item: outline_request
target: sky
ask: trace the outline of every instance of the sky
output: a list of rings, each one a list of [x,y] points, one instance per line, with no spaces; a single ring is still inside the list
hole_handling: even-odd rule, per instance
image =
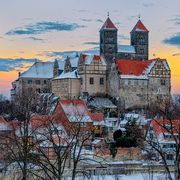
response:
[[[180,0],[12,0],[1,0],[0,5],[0,88],[0,92],[7,96],[10,95],[11,82],[18,77],[18,72],[22,72],[32,65],[35,61],[48,61],[66,56],[66,55],[75,51],[82,52],[93,52],[98,50],[99,46],[99,31],[109,12],[110,17],[118,29],[118,44],[130,44],[130,32],[138,20],[139,14],[142,21],[149,31],[150,41],[150,58],[158,57],[167,59],[171,69],[172,81],[172,93],[180,93]]]

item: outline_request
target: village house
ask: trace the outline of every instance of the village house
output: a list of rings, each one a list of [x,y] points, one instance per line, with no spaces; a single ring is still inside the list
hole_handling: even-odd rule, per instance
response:
[[[146,149],[151,151],[152,153],[154,152],[156,159],[160,161],[162,159],[158,153],[154,150],[153,146],[163,153],[164,157],[167,162],[167,163],[171,163],[175,161],[177,151],[176,150],[176,146],[178,146],[179,142],[179,137],[180,121],[178,120],[152,120],[149,127],[147,131],[146,138]]]

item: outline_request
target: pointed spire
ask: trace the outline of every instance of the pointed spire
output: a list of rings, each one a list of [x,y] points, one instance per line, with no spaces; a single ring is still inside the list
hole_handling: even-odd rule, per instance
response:
[[[56,58],[54,62],[53,73],[54,78],[55,77],[59,76],[59,65],[57,60]]]
[[[64,71],[65,73],[73,71],[72,70],[72,65],[71,67],[70,57],[68,55],[65,61]]]
[[[141,15],[139,13],[138,17],[139,21],[141,19]]]
[[[108,29],[117,30],[117,29],[109,17],[109,13],[108,11],[108,16],[105,22],[100,30],[100,31],[106,29]]]
[[[131,33],[137,31],[138,31],[141,32],[139,31],[144,32],[150,32],[148,30],[144,25],[140,19],[140,14],[139,16],[139,20],[138,21],[132,30]]]

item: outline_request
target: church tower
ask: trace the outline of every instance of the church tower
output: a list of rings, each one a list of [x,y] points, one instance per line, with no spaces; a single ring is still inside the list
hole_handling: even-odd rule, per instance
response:
[[[108,17],[104,24],[100,30],[100,55],[102,55],[104,56],[106,60],[109,65],[114,61],[112,60],[116,57],[117,49],[117,29],[109,17]]]
[[[55,59],[53,69],[53,76],[54,78],[59,76],[59,67],[57,59]]]
[[[65,59],[64,71],[65,73],[73,71],[72,70],[72,65],[71,67],[70,57],[67,56],[66,61]]]
[[[131,37],[131,45],[135,47],[136,54],[135,59],[140,60],[148,60],[149,50],[149,32],[142,22],[141,22],[140,18],[138,22],[137,22],[135,26],[130,33]]]

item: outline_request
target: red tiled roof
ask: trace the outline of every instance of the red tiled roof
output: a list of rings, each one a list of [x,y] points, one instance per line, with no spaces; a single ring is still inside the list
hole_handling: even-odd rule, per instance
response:
[[[154,132],[158,135],[162,133],[168,133],[167,129],[166,128],[167,125],[171,126],[170,127],[170,131],[172,130],[173,133],[179,133],[180,125],[180,120],[152,120],[151,123],[153,127]],[[172,124],[172,129],[171,127]]]
[[[34,130],[39,128],[46,127],[47,127],[47,125],[51,122],[49,121],[53,118],[52,117],[45,115],[36,115],[32,117],[30,121],[31,125]]]
[[[82,57],[85,62],[89,56],[90,56],[92,60],[94,60],[98,61],[99,60],[100,61],[101,60],[101,56],[97,55],[94,55],[82,54]]]
[[[134,28],[132,29],[131,33],[135,31],[138,31],[149,32],[142,22],[141,21],[140,19],[136,24]]]
[[[124,75],[133,75],[138,76],[143,75],[143,73],[148,67],[152,61],[155,61],[153,60],[144,61],[136,60],[116,60],[115,63],[116,63],[116,67],[119,73],[119,74]]]
[[[90,115],[93,121],[103,121],[104,120],[104,116],[103,113],[99,112],[101,113],[91,113],[91,115]]]
[[[83,100],[61,100],[59,101],[66,115],[74,115],[74,114],[78,115],[82,115],[89,114],[89,112],[85,103]]]
[[[93,60],[101,60],[100,56],[98,55],[94,55]]]
[[[7,122],[1,115],[0,118],[0,123],[6,124]]]
[[[104,24],[103,25],[100,31],[104,29],[116,29],[117,31],[117,29],[109,17],[108,17]]]

